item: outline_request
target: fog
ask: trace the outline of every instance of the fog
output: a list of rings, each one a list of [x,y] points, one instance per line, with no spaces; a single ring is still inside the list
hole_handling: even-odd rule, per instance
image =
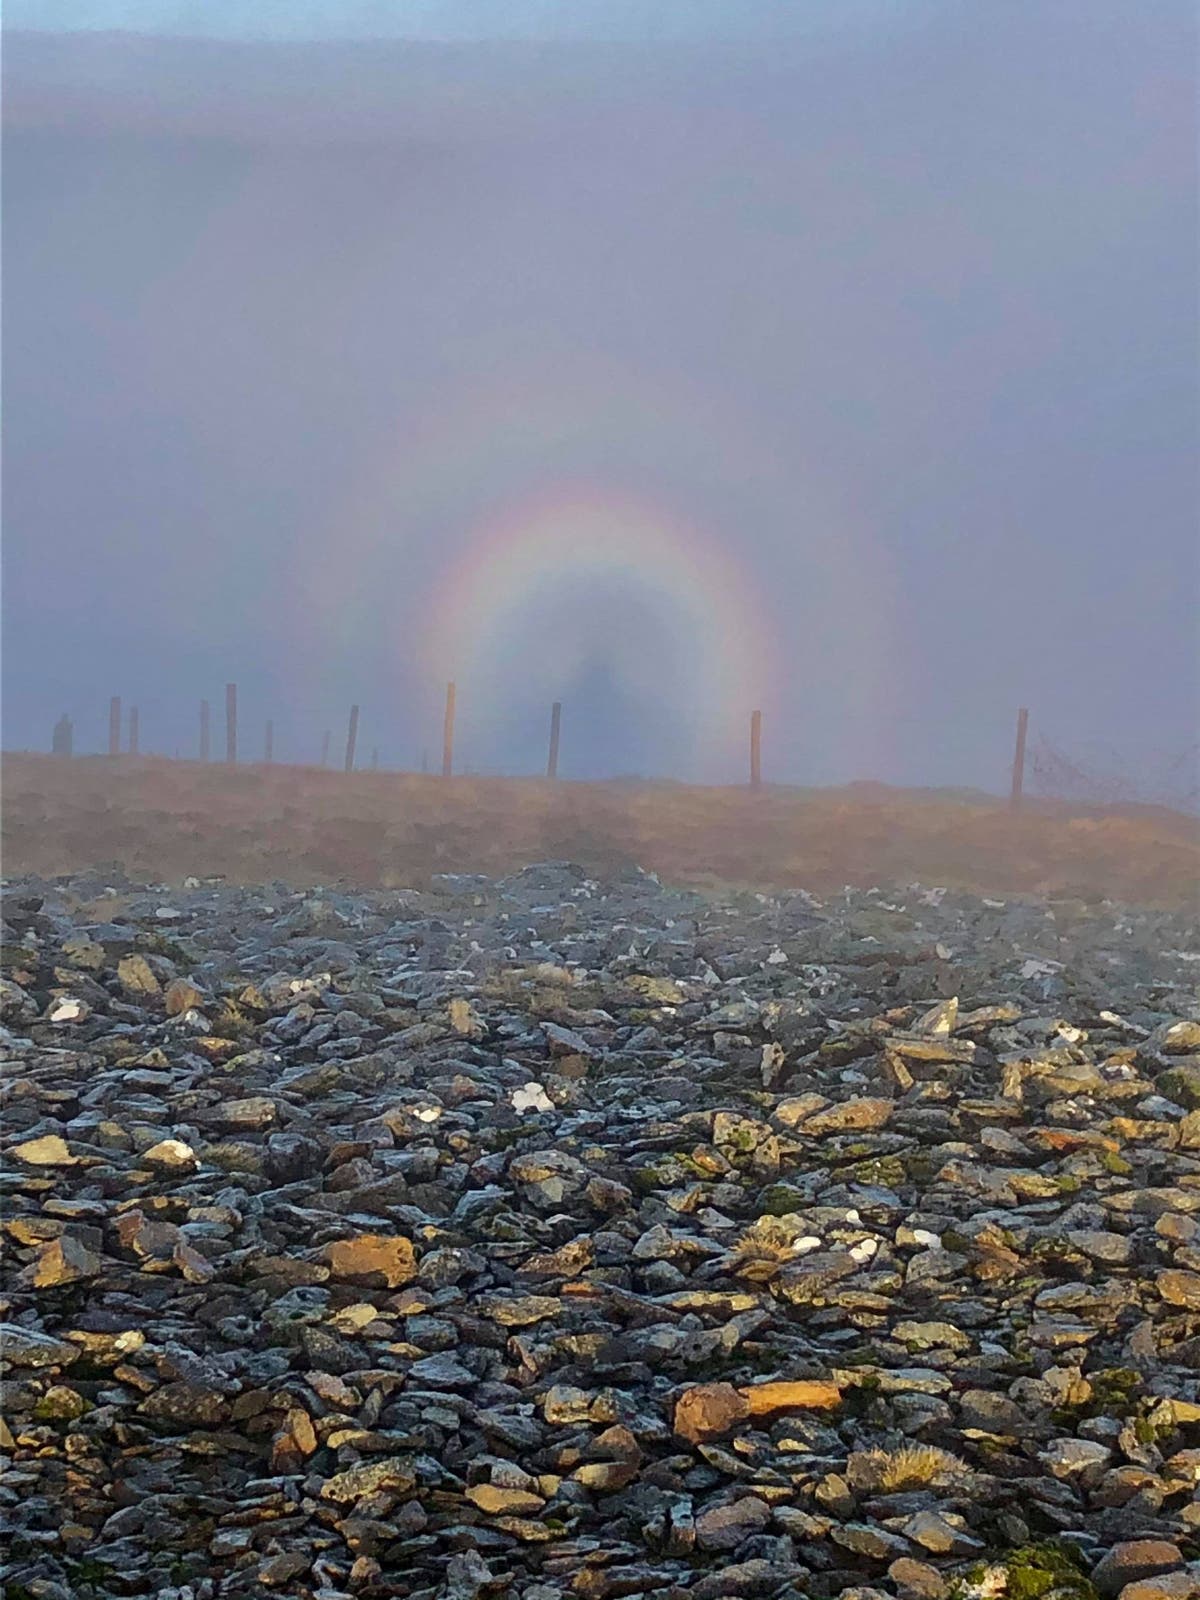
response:
[[[538,770],[551,700],[564,702],[562,773],[741,780],[749,710],[763,707],[766,775],[803,784],[858,779],[1002,787],[1017,706],[1054,742],[1112,745],[1132,767],[1188,746],[1197,728],[1197,222],[1194,13],[1190,4],[817,5],[789,33],[777,7],[665,8],[584,9],[566,29],[546,7],[415,8],[410,39],[372,6],[347,12],[349,39],[324,38],[318,10],[263,8],[265,38],[234,37],[240,10],[204,7],[206,38],[182,38],[179,8],[11,6],[4,56],[4,746],[45,749],[62,710],[74,717],[76,750],[104,748],[110,694],[140,706],[142,750],[195,754],[197,705],[238,681],[248,756],[273,717],[276,760],[315,760],[327,727],[338,750],[350,702],[362,704],[359,756],[410,769],[440,753],[443,684],[459,682],[459,760],[480,771]]]

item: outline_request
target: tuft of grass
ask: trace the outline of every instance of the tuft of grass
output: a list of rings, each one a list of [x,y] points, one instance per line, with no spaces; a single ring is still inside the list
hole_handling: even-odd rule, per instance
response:
[[[962,1487],[974,1477],[970,1465],[951,1452],[934,1446],[916,1444],[904,1446],[891,1452],[880,1449],[863,1452],[852,1459],[851,1480],[854,1487],[870,1492],[886,1494],[906,1493],[925,1489]]]
[[[733,1255],[740,1261],[784,1262],[794,1259],[794,1243],[802,1231],[794,1220],[786,1214],[776,1215],[762,1215],[739,1236],[733,1248]]]

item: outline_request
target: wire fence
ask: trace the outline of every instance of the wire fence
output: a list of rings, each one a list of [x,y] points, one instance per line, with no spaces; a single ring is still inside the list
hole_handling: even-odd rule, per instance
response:
[[[513,776],[510,768],[461,757],[455,746],[456,695],[453,684],[448,686],[441,743],[428,742],[398,766],[389,750],[382,761],[369,723],[359,738],[359,706],[335,708],[331,706],[289,707],[282,721],[240,716],[236,686],[229,685],[225,695],[198,704],[196,730],[189,741],[162,737],[168,728],[177,732],[178,707],[148,695],[135,706],[114,696],[108,712],[108,754],[150,754],[203,761],[324,766],[346,770],[402,770],[484,777]],[[1011,808],[1019,809],[1023,796],[1089,807],[1155,806],[1200,815],[1200,741],[1176,749],[1145,752],[1136,760],[1108,745],[1060,741],[1040,731],[1028,740],[1029,712],[1023,709],[1018,715],[1012,766]],[[749,783],[754,789],[762,784],[762,713],[748,712]],[[65,713],[53,729],[51,748],[58,756],[75,754],[73,722]],[[557,776],[561,705],[551,707],[546,777]]]
[[[1107,807],[1138,805],[1161,806],[1180,811],[1200,813],[1200,742],[1179,750],[1152,752],[1135,761],[1109,746],[1098,744],[1066,746],[1054,742],[1040,734],[1030,750],[1027,765],[1027,784],[1030,792],[1043,798]]]

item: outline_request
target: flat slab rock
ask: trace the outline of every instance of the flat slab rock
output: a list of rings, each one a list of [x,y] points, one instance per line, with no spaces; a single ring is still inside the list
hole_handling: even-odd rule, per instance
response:
[[[4,1281],[0,1320],[0,1579],[12,1597],[448,1597],[764,1596],[914,1600],[1191,1600],[1200,1593],[1200,933],[1183,918],[1104,902],[1002,902],[929,886],[719,897],[676,892],[634,868],[598,882],[570,863],[545,862],[501,881],[447,873],[427,891],[300,892],[190,880],[169,889],[107,873],[7,884],[0,1011]]]

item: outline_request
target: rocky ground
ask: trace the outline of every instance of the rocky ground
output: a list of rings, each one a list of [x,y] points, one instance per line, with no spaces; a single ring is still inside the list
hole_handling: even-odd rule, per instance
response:
[[[483,1597],[750,1596],[918,1600],[1189,1600],[1200,1572],[1200,938],[1183,916],[1074,901],[1016,903],[924,888],[702,900],[632,871],[600,883],[557,863],[498,880],[442,876],[420,893],[134,886],[113,873],[8,884],[2,1011],[6,1284],[2,1314],[4,1569],[10,1597]]]

